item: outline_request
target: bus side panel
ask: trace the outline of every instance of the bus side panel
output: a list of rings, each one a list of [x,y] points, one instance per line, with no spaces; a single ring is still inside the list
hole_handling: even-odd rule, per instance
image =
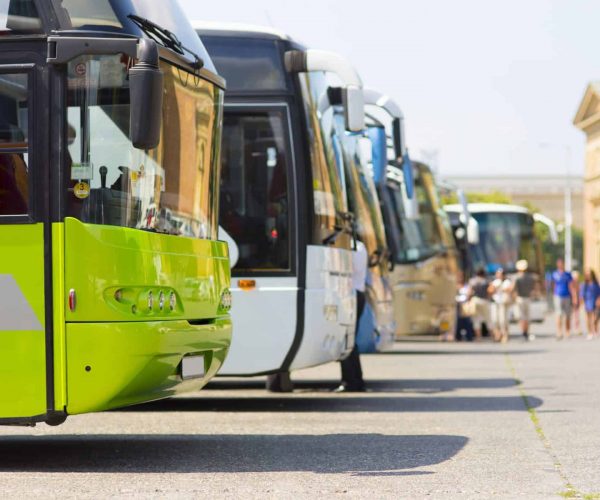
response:
[[[228,317],[223,317],[208,324],[192,325],[186,321],[173,321],[109,323],[70,323],[66,328],[68,355],[67,361],[68,413],[75,414],[106,410],[167,397],[182,393],[201,389],[216,373],[221,366],[227,354],[231,338],[231,322]],[[183,380],[181,370],[182,358],[189,355],[204,356],[204,373],[199,377]]]
[[[46,389],[44,275],[44,245],[43,224],[24,224],[22,225],[0,225],[0,381],[2,388],[2,398],[0,398],[0,418],[32,417],[46,414]]]
[[[232,320],[236,327],[236,332],[232,340],[231,350],[219,375],[252,375],[279,370],[282,365],[295,339],[297,318],[298,277],[258,277],[253,279],[256,283],[256,289],[250,290],[232,289],[233,299]]]
[[[290,367],[291,370],[305,368],[341,359],[353,349],[356,317],[356,295],[352,287],[352,251],[320,246],[307,246],[307,254],[306,295],[304,333],[300,347]]]

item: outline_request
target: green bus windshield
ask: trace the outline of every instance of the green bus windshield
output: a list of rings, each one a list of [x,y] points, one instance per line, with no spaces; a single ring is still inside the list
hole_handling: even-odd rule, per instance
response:
[[[128,58],[119,55],[111,56],[86,56],[75,59],[68,66],[68,104],[67,113],[69,142],[67,164],[67,214],[88,223],[114,225],[188,237],[217,239],[218,166],[219,157],[216,145],[220,139],[220,126],[223,92],[210,82],[195,77],[169,64],[161,62],[164,78],[164,94],[161,139],[158,147],[151,151],[135,150],[129,138],[129,94],[127,78]]]

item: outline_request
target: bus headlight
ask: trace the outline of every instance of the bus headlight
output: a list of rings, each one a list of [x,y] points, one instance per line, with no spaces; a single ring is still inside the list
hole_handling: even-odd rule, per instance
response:
[[[219,308],[223,311],[227,312],[231,309],[232,305],[232,295],[229,289],[225,289],[222,293],[221,296]]]

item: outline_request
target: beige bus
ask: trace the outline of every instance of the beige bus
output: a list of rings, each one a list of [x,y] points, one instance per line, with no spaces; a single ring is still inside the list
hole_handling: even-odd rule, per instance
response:
[[[458,264],[458,255],[448,217],[441,205],[434,177],[429,167],[423,163],[413,162],[414,184],[414,201],[418,206],[417,216],[410,217],[406,216],[407,199],[402,170],[395,167],[389,167],[385,187],[389,207],[383,207],[387,226],[396,226],[387,232],[396,236],[391,245],[395,264],[391,278],[394,295],[394,308],[397,327],[397,336],[427,334],[443,334],[455,331],[456,319],[456,294],[459,269]]]

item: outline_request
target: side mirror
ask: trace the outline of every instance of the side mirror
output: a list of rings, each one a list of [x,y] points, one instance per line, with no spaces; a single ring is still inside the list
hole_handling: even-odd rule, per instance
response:
[[[474,218],[470,217],[467,224],[467,240],[470,245],[475,245],[479,244],[480,237],[479,230],[479,226],[477,222]]]
[[[129,71],[130,101],[130,138],[135,148],[147,150],[157,147],[160,139],[162,112],[163,86],[163,74],[159,67],[158,49],[156,43],[148,39],[140,39],[138,49],[138,61]]]
[[[385,130],[383,127],[375,126],[368,126],[368,136],[372,146],[371,155],[371,160],[373,168],[373,174],[374,182],[378,185],[385,185],[387,172],[387,140]]]
[[[402,165],[402,169],[404,177],[406,192],[408,198],[411,199],[414,197],[415,185],[413,166],[411,161],[407,154],[403,157]]]
[[[415,220],[419,219],[419,210],[417,198],[415,194],[415,187],[414,168],[407,151],[402,158],[402,169],[404,181],[403,183],[405,196],[404,203],[405,214],[408,220]]]
[[[362,88],[350,85],[342,88],[342,101],[344,109],[345,125],[346,130],[350,132],[360,132],[364,130],[365,125],[364,97]]]
[[[395,157],[398,159],[403,157],[404,153],[404,147],[403,140],[404,136],[403,125],[403,120],[397,117],[392,120],[392,131],[394,150]]]

